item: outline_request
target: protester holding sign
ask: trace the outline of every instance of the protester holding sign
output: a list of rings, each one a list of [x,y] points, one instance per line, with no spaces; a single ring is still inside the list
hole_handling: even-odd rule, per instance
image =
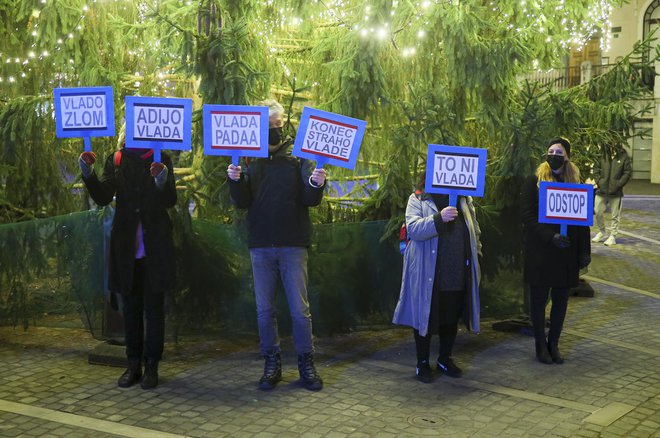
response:
[[[521,212],[524,236],[524,279],[530,286],[530,304],[537,359],[544,364],[563,363],[563,358],[559,352],[558,345],[567,309],[569,289],[578,285],[579,270],[587,266],[591,260],[589,226],[567,226],[567,235],[560,234],[560,225],[539,222],[539,185],[542,181],[578,184],[580,179],[579,170],[570,160],[570,143],[565,138],[555,138],[549,142],[546,161],[539,165],[534,176],[527,179],[522,186],[521,199]],[[546,341],[545,330],[545,308],[550,293],[552,298],[552,305],[550,313],[550,327]]]
[[[434,377],[429,363],[431,334],[439,334],[439,353],[436,364],[439,371],[451,377],[461,377],[463,371],[453,363],[452,350],[457,333],[458,319],[462,313],[470,316],[464,318],[469,329],[475,330],[479,323],[473,319],[479,313],[471,311],[473,306],[478,306],[478,292],[480,277],[478,256],[481,250],[480,233],[471,196],[458,196],[458,208],[449,205],[449,194],[430,194],[422,191],[424,183],[424,176],[416,192],[409,197],[406,212],[406,225],[409,242],[404,253],[403,275],[399,300],[393,318],[394,323],[413,327],[417,356],[416,376],[423,383],[430,383]]]
[[[325,169],[315,169],[311,162],[291,156],[292,139],[283,137],[283,107],[273,99],[260,103],[269,107],[268,158],[254,158],[245,169],[241,166],[229,165],[227,170],[231,197],[238,207],[248,209],[248,243],[252,262],[261,352],[265,359],[264,373],[259,382],[260,389],[273,389],[281,379],[281,359],[276,314],[276,301],[277,279],[281,277],[292,319],[294,345],[298,355],[298,368],[301,380],[305,387],[312,390],[321,390],[323,383],[314,366],[313,353],[312,323],[307,291],[307,266],[308,250],[311,240],[311,223],[308,208],[319,204],[322,199],[326,178]]]
[[[94,152],[83,152],[79,160],[84,182],[93,200],[100,205],[108,205],[116,196],[116,208],[111,232],[109,266],[109,288],[112,292],[121,294],[128,364],[128,368],[118,380],[118,387],[129,387],[140,381],[143,389],[154,388],[158,383],[158,364],[161,359],[164,343],[164,293],[174,286],[174,262],[171,223],[166,209],[174,206],[177,200],[171,159],[163,153],[163,162],[153,162],[153,149],[122,148],[106,158],[102,177],[98,178],[93,168],[96,158]],[[144,377],[141,366],[144,357]]]

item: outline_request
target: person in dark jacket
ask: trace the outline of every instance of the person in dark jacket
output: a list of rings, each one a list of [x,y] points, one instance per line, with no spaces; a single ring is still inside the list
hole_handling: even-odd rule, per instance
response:
[[[322,199],[326,177],[325,169],[314,169],[311,162],[291,156],[292,139],[283,139],[283,107],[274,100],[267,100],[260,104],[269,107],[269,157],[251,160],[244,172],[242,166],[229,165],[227,170],[231,197],[238,208],[247,208],[248,241],[253,271],[261,352],[265,359],[264,372],[259,382],[259,387],[265,390],[274,388],[281,379],[281,362],[276,313],[276,293],[278,276],[283,284],[292,320],[294,345],[298,355],[298,368],[301,381],[309,390],[322,390],[323,383],[314,366],[313,353],[312,322],[307,291],[307,266],[308,250],[311,240],[311,223],[308,208],[319,204]]]
[[[569,289],[578,285],[579,271],[590,263],[591,255],[589,227],[577,226],[568,226],[567,236],[561,235],[559,225],[538,222],[539,199],[538,190],[540,181],[579,183],[580,179],[579,170],[570,160],[570,143],[565,138],[555,138],[549,142],[546,161],[537,167],[536,174],[527,179],[522,186],[521,199],[521,212],[524,236],[524,279],[530,288],[530,310],[535,340],[536,356],[539,361],[546,364],[561,364],[564,360],[559,351],[558,345],[567,309]],[[552,299],[552,305],[550,313],[550,327],[546,341],[545,330],[545,309],[550,292]]]
[[[158,383],[158,364],[162,356],[164,344],[164,293],[174,285],[174,260],[171,222],[166,209],[175,205],[177,199],[171,160],[164,153],[162,162],[153,162],[153,150],[123,148],[107,157],[102,177],[98,178],[93,168],[96,158],[94,152],[83,152],[79,159],[83,180],[92,199],[100,206],[108,205],[116,196],[116,206],[110,241],[109,290],[121,295],[128,366],[118,381],[118,387],[130,387],[139,381],[144,389],[155,388]],[[144,359],[144,375],[141,367]]]
[[[605,240],[604,244],[608,246],[615,245],[619,227],[623,193],[623,188],[628,182],[632,175],[632,167],[631,162],[625,150],[618,144],[612,151],[604,150],[599,162],[594,168],[594,179],[596,183],[596,193],[594,205],[594,214],[599,231],[592,240],[596,243]],[[604,214],[608,205],[611,211],[611,226],[609,236],[607,234],[604,219]]]

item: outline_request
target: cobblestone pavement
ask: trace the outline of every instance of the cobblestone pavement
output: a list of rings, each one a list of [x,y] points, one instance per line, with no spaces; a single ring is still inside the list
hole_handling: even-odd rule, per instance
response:
[[[410,330],[397,328],[317,339],[317,365],[326,385],[321,392],[308,392],[297,383],[296,356],[285,352],[283,381],[273,392],[258,391],[256,383],[263,365],[256,353],[256,341],[241,345],[196,344],[196,350],[167,346],[167,359],[161,364],[161,386],[149,392],[138,387],[121,390],[115,386],[121,369],[87,364],[87,352],[96,342],[81,334],[77,348],[60,347],[57,338],[74,336],[75,331],[54,332],[55,339],[46,346],[30,340],[30,334],[0,337],[0,437],[178,437],[272,437],[279,436],[334,437],[400,436],[499,437],[660,437],[660,295],[660,197],[625,197],[619,245],[608,247],[595,243],[588,280],[596,293],[594,298],[571,297],[561,348],[567,360],[564,365],[542,365],[534,359],[532,338],[518,333],[496,332],[486,322],[481,335],[459,333],[455,350],[456,361],[465,371],[460,380],[438,375],[432,384],[419,383],[414,377],[414,348]],[[290,340],[285,340],[283,348],[290,353]]]

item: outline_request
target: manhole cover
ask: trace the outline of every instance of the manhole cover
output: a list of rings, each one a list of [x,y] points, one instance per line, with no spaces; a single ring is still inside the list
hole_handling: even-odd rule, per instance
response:
[[[414,415],[407,418],[408,423],[414,426],[422,428],[435,428],[444,424],[447,420],[443,417],[432,415]]]

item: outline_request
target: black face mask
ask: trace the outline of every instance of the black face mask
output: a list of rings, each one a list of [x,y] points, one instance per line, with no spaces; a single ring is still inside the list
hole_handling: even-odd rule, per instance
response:
[[[564,156],[558,155],[547,155],[546,161],[550,166],[552,170],[556,171],[560,169],[563,166],[564,162]]]
[[[269,145],[274,145],[272,146],[278,145],[282,142],[283,138],[283,128],[281,127],[278,127],[274,128],[269,128],[268,134],[269,133],[268,141]]]

